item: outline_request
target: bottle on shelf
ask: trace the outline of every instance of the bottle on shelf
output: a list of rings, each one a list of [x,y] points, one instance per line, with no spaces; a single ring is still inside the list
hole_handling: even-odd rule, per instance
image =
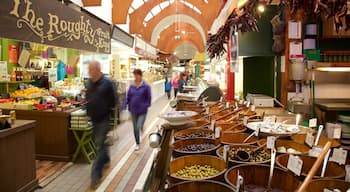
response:
[[[11,81],[13,82],[16,81],[16,72],[14,68],[11,73],[10,80]]]

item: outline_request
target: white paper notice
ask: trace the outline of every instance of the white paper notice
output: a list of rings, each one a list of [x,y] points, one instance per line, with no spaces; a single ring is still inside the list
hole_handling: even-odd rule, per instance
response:
[[[275,147],[275,145],[276,137],[272,136],[268,136],[267,139],[267,148],[270,149],[274,149]]]
[[[298,156],[290,155],[289,154],[288,165],[287,163],[287,168],[292,171],[292,172],[298,176],[300,176],[303,164],[303,162]]]
[[[334,148],[333,151],[332,158],[331,156],[330,160],[338,163],[342,165],[344,165],[346,162],[347,154],[347,150],[343,150],[342,148]]]
[[[292,54],[293,55],[301,55],[302,53],[302,43],[300,42],[290,42],[289,46],[290,50],[289,55],[291,59]]]
[[[301,27],[301,22],[296,21],[298,22],[289,21],[288,24],[288,38],[291,39],[300,39],[301,37],[301,31],[302,25]]]
[[[308,133],[306,134],[305,143],[310,147],[312,147],[314,144],[314,135],[313,137],[312,133]]]

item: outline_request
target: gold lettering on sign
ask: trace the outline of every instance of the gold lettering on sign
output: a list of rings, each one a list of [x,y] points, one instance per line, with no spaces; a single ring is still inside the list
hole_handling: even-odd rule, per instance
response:
[[[96,48],[96,51],[100,51],[100,49],[104,49],[105,53],[110,51],[110,31],[108,30],[104,31],[100,28],[94,29],[89,19],[87,19],[83,16],[76,20],[68,20],[60,19],[60,17],[52,13],[48,13],[48,17],[42,17],[38,16],[34,9],[32,9],[32,2],[29,0],[13,0],[14,4],[13,8],[9,14],[15,16],[17,19],[17,28],[23,28],[23,24],[27,25],[31,31],[33,31],[36,35],[40,37],[42,43],[45,43],[45,41],[54,41],[60,38],[64,38],[68,41],[81,40],[85,43]],[[47,29],[46,33],[44,32],[44,28],[47,24],[46,30]],[[45,18],[48,21],[45,24]],[[19,9],[22,7],[23,5],[23,9]],[[23,10],[23,13],[20,11]]]

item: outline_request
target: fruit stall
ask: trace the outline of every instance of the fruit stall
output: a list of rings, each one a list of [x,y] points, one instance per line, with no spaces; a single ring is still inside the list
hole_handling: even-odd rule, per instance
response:
[[[237,102],[225,101],[208,103],[204,100],[198,101],[188,101],[178,100],[176,104],[176,110],[162,114],[160,117],[166,120],[159,131],[150,135],[150,146],[160,149],[156,156],[144,187],[146,191],[225,191],[242,191],[246,192],[265,191],[287,192],[302,191],[321,191],[325,189],[332,191],[345,191],[350,188],[350,184],[344,180],[347,173],[345,167],[347,160],[347,151],[342,149],[339,137],[331,134],[325,134],[330,130],[324,130],[321,124],[317,130],[314,126],[308,127],[302,126],[302,116],[289,113],[282,108],[256,108],[248,102],[242,101]]]

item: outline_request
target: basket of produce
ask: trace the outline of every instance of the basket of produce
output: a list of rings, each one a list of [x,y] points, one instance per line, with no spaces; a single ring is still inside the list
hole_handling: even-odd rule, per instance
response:
[[[319,179],[315,180],[312,180],[308,186],[307,188],[307,192],[324,191],[326,191],[326,189],[333,192],[345,192],[349,190],[350,188],[350,182],[345,182],[344,180],[326,179]]]
[[[175,142],[172,144],[173,150],[173,155],[174,157],[178,157],[186,155],[202,154],[209,155],[215,155],[215,151],[219,148],[221,144],[219,140],[217,140],[206,138],[195,138],[193,139],[189,139],[179,140]]]
[[[207,180],[203,181],[190,181],[182,182],[172,186],[165,190],[167,192],[234,192],[234,189],[230,186],[226,184],[216,181],[210,181]]]
[[[250,135],[246,133],[241,133],[227,132],[223,132],[221,138],[221,142],[222,144],[233,145],[249,145],[256,144],[258,140],[258,138],[254,136],[252,136],[249,138]],[[245,140],[247,141],[245,142],[244,142]],[[248,138],[248,140],[245,139],[247,139]]]
[[[303,144],[297,143],[293,141],[282,139],[277,139],[275,144],[275,148],[276,148],[278,153],[282,153],[297,154],[308,154],[310,150],[310,149],[307,145]],[[266,139],[262,139],[258,141],[258,145],[261,146],[261,145],[265,145],[267,141]]]
[[[324,178],[329,178],[334,179],[343,178],[345,175],[345,171],[343,167],[334,162],[328,162],[325,173]],[[308,156],[306,155],[301,155],[299,156],[303,163],[301,174],[303,176],[307,176],[311,168],[315,162],[317,158]],[[288,170],[287,167],[289,156],[289,154],[282,154],[284,155],[277,156],[276,159],[276,164],[278,165],[285,170]],[[321,165],[313,178],[316,179],[320,178],[322,167]]]
[[[183,181],[189,181],[210,180],[219,180],[217,181],[223,180],[223,175],[226,170],[226,164],[224,160],[214,156],[206,155],[188,155],[190,156],[185,156],[177,158],[170,162],[169,169],[169,173],[172,183]]]
[[[238,174],[243,177],[243,185],[239,187],[245,192],[263,192],[267,191],[278,192],[293,192],[297,190],[299,185],[298,178],[289,172],[286,172],[279,168],[275,168],[271,182],[271,189],[267,189],[269,177],[270,170],[270,166],[266,165],[239,165],[234,167],[233,167],[228,170],[225,175],[225,179],[227,183],[228,183],[232,186],[236,187],[237,182]]]
[[[270,151],[265,148],[258,148],[257,146],[253,145],[243,145],[239,146],[229,146],[230,148],[228,152],[230,165],[243,164],[241,163],[248,164],[259,164],[266,163],[270,162],[271,154],[270,156]],[[217,149],[216,153],[219,157],[223,158],[223,146],[218,149]]]
[[[186,129],[175,132],[174,135],[175,140],[191,139],[194,138],[212,138],[213,136],[213,131],[208,129],[202,128],[189,128],[191,129]]]
[[[291,135],[291,139],[295,142],[298,143],[303,144],[305,143],[306,135],[307,134],[297,134],[292,136]],[[324,136],[320,136],[319,142],[318,144],[319,146],[323,146],[331,139],[328,139],[328,138]],[[332,148],[339,147],[340,145],[340,143],[336,140],[333,139],[332,142],[331,146]]]

